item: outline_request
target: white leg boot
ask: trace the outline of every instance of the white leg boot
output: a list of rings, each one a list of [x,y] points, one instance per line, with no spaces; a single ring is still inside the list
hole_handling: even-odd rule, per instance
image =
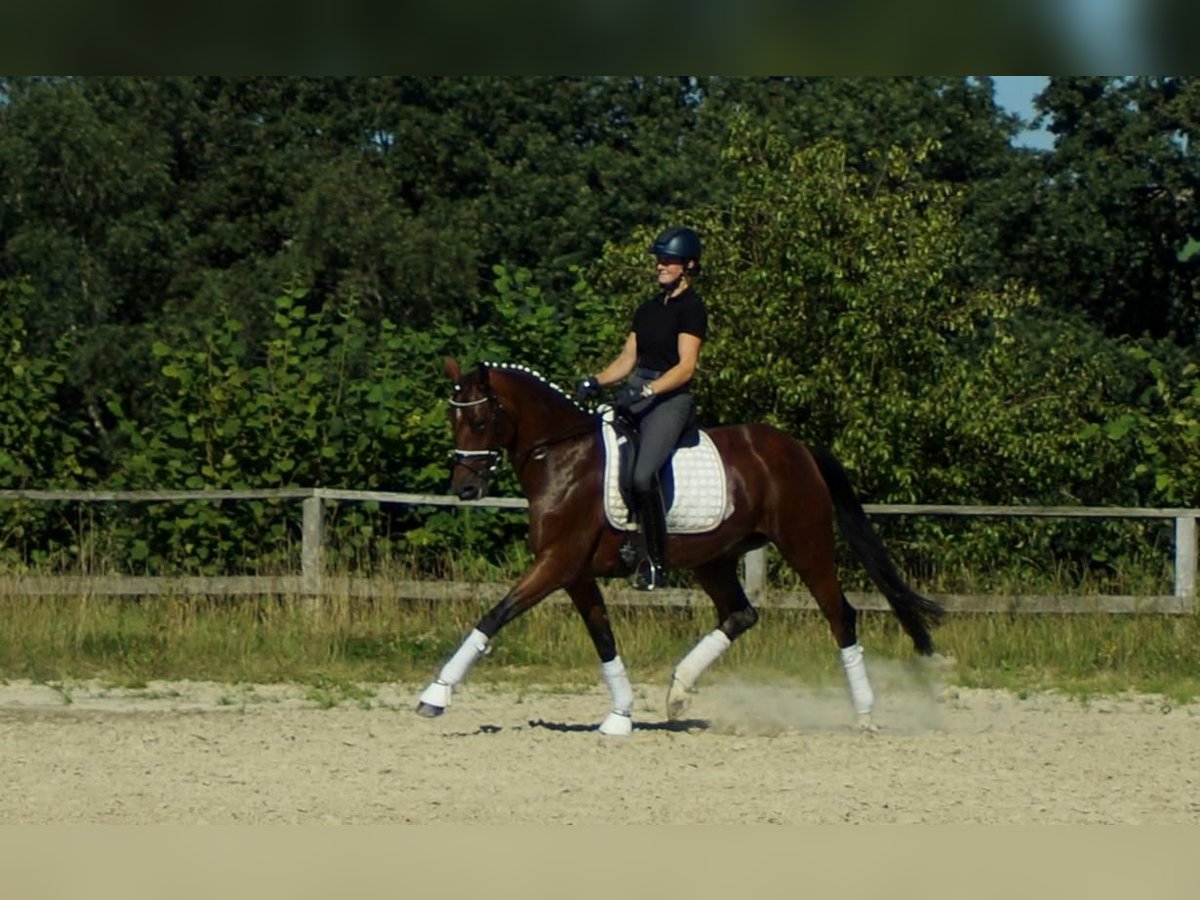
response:
[[[474,629],[453,656],[443,667],[438,676],[421,694],[417,708],[418,714],[427,717],[435,717],[442,714],[450,704],[453,687],[460,683],[476,660],[488,651],[488,638],[479,629]]]
[[[865,730],[875,730],[870,718],[873,709],[874,695],[866,671],[863,649],[859,643],[839,650],[840,659],[845,672],[854,708],[858,718],[859,727]]]
[[[668,718],[674,720],[680,718],[690,706],[691,700],[689,693],[700,675],[720,657],[732,645],[730,640],[720,629],[715,629],[701,639],[675,668],[667,699]]]
[[[618,655],[612,660],[601,665],[602,674],[609,689],[612,700],[612,710],[599,726],[599,730],[602,734],[610,736],[629,736],[632,731],[632,708],[634,699],[632,687],[622,660]]]

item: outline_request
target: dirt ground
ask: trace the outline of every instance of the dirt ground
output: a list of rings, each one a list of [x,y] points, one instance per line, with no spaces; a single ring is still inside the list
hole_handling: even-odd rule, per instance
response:
[[[604,738],[594,728],[608,709],[603,688],[581,693],[463,685],[445,716],[427,721],[412,712],[420,685],[392,685],[327,708],[300,686],[235,686],[200,683],[154,683],[141,690],[112,689],[93,683],[52,686],[13,682],[0,686],[0,757],[4,772],[0,824],[390,823],[685,824],[788,823],[1200,823],[1200,703],[1174,707],[1157,697],[1132,696],[1081,703],[1048,693],[1019,698],[1003,692],[955,688],[875,668],[877,733],[856,731],[845,692],[740,682],[735,676],[715,677],[696,696],[687,721],[669,724],[664,714],[665,685],[636,683],[635,732],[630,738]]]

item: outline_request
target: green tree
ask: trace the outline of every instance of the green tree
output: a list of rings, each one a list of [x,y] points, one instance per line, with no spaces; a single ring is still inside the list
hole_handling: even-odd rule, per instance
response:
[[[434,338],[384,322],[372,328],[350,311],[328,306],[313,314],[304,304],[305,292],[297,288],[276,296],[271,331],[261,339],[248,339],[241,319],[231,310],[217,329],[206,325],[166,336],[153,346],[163,376],[154,386],[156,416],[148,420],[130,420],[114,399],[112,411],[122,424],[121,435],[128,444],[123,466],[109,481],[121,488],[221,489],[327,486],[443,490],[445,468],[433,461],[444,458],[444,406],[433,392],[440,345]],[[287,551],[288,520],[267,502],[252,502],[227,509],[198,501],[167,517],[152,508],[147,517],[131,513],[117,536],[130,543],[133,562],[157,567],[168,560],[209,571],[250,563],[278,562]],[[354,554],[378,536],[359,506],[342,511],[341,552]]]
[[[69,416],[58,404],[57,391],[65,376],[65,362],[69,355],[68,339],[64,336],[55,345],[53,357],[32,354],[24,319],[26,308],[33,303],[34,289],[25,282],[0,281],[0,489],[68,489],[88,484],[95,476],[82,424]],[[43,562],[51,556],[53,547],[70,547],[77,556],[81,553],[69,511],[42,503],[0,502],[0,559],[8,563]]]
[[[65,417],[56,397],[56,391],[64,378],[64,360],[68,351],[66,337],[57,342],[55,358],[34,355],[30,350],[24,316],[35,292],[28,283],[0,281],[0,486],[9,489],[50,489],[76,486],[93,475],[80,423]]]
[[[1171,366],[1161,351],[1157,354],[1143,346],[1128,347],[1128,358],[1144,369],[1149,381],[1135,403],[1128,403],[1108,421],[1090,426],[1086,436],[1101,432],[1133,457],[1132,477],[1142,488],[1142,501],[1154,505],[1194,507],[1200,504],[1200,366],[1190,361],[1180,366]]]
[[[850,163],[846,150],[834,141],[798,148],[773,131],[742,123],[732,132],[726,159],[737,170],[739,187],[726,209],[696,208],[689,218],[707,237],[703,286],[713,328],[697,388],[707,422],[768,421],[815,443],[832,445],[858,473],[863,490],[879,500],[1012,503],[1078,496],[1097,469],[1077,466],[1084,447],[1078,435],[1086,423],[1104,419],[1109,393],[1098,389],[1106,373],[1093,346],[1085,350],[1069,329],[1039,346],[1029,342],[1030,334],[1050,333],[1023,325],[1037,297],[1015,283],[996,289],[974,286],[967,277],[969,248],[961,227],[962,192],[921,172],[926,156],[896,148],[874,157],[874,171]],[[602,263],[602,290],[636,298],[643,293],[647,234],[631,245],[615,247]],[[1110,481],[1114,472],[1097,464]]]
[[[1015,251],[1015,270],[1059,309],[1082,311],[1113,335],[1172,337],[1191,346],[1198,338],[1197,276],[1200,258],[1183,252],[1200,233],[1200,209],[1194,199],[1200,180],[1200,82],[1191,77],[1171,76],[1109,78],[1089,77],[1054,77],[1035,103],[1056,138],[1054,153],[1043,155],[1043,179],[1035,191],[1031,225]]]

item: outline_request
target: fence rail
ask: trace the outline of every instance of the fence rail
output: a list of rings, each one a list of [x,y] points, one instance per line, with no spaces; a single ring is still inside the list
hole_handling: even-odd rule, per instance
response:
[[[299,575],[139,577],[131,576],[0,576],[0,591],[36,595],[75,593],[107,595],[202,594],[296,594],[316,598],[341,595],[368,596],[383,593],[417,599],[464,599],[504,588],[500,585],[413,581],[377,585],[370,580],[329,576],[324,570],[325,512],[329,502],[372,502],[413,506],[525,509],[528,505],[524,498],[493,498],[464,502],[452,496],[320,488],[241,490],[86,491],[0,490],[0,501],[105,503],[132,502],[242,501],[256,499],[301,501],[301,566]],[[1022,612],[1191,613],[1195,605],[1197,558],[1196,508],[1079,507],[1059,506],[1028,507],[907,504],[865,504],[870,515],[1030,518],[1168,519],[1174,520],[1174,592],[1170,595],[933,595],[954,612]],[[766,553],[760,549],[746,555],[743,573],[746,590],[759,606],[782,608],[816,608],[807,592],[774,590],[766,584]],[[610,604],[675,606],[709,602],[698,591],[670,590],[641,594],[613,581],[605,590]],[[885,609],[885,599],[871,592],[848,595],[862,609]]]

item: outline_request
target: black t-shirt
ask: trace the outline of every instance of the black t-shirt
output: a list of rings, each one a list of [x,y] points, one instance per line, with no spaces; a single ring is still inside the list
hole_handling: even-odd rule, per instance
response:
[[[660,294],[642,303],[635,312],[631,330],[637,335],[638,365],[651,370],[666,371],[679,363],[678,336],[682,333],[691,334],[703,340],[707,334],[707,313],[703,300],[690,287],[678,296],[665,302]]]

